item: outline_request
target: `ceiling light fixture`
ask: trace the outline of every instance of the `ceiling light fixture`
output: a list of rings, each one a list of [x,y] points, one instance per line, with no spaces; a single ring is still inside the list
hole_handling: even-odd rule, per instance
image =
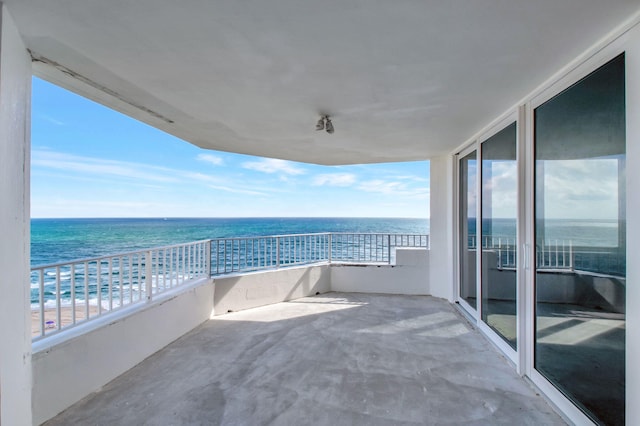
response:
[[[316,125],[316,131],[325,130],[326,130],[326,132],[330,134],[334,133],[334,128],[332,123],[328,115],[326,115],[321,117],[318,121]]]
[[[332,134],[334,133],[334,128],[329,116],[326,116],[325,118],[326,122],[325,126],[326,130],[327,133]]]

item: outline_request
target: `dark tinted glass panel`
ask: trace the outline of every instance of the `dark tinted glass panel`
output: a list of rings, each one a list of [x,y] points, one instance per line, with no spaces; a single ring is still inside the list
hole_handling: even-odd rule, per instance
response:
[[[493,329],[511,346],[516,350],[516,287],[517,245],[516,235],[517,201],[516,122],[509,126],[490,138],[482,144],[482,209],[482,310],[482,319]]]
[[[536,325],[535,368],[595,420],[605,424],[624,424],[625,372],[625,298],[626,275],[625,224],[625,56],[620,56],[535,110],[535,133],[536,297]]]

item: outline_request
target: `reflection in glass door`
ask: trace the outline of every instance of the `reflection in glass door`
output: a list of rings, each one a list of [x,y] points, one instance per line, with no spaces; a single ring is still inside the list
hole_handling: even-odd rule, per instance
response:
[[[535,226],[536,260],[535,287],[535,368],[597,423],[612,424],[625,424],[625,300],[626,275],[625,174],[625,59],[621,55],[560,94],[535,109]]]
[[[481,199],[482,227],[481,291],[482,297],[481,311],[483,321],[488,325],[514,349],[517,349],[516,296],[517,249],[518,245],[516,236],[518,196],[518,173],[516,157],[516,123],[513,123],[482,143],[481,155],[482,159],[481,165],[482,187]]]
[[[467,302],[472,308],[476,309],[476,255],[477,237],[476,233],[477,181],[477,152],[474,150],[459,160],[459,222],[460,230],[459,235],[460,259],[459,263],[460,271],[460,298]]]

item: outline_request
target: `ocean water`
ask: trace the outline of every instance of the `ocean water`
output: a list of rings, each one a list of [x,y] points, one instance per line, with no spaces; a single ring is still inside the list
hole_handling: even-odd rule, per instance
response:
[[[429,219],[367,218],[166,218],[132,219],[112,218],[100,219],[31,219],[31,265],[35,266],[133,251],[148,248],[183,243],[205,239],[327,232],[427,234],[429,234]]]
[[[537,224],[538,240],[544,239],[546,244],[565,241],[566,243],[571,242],[574,246],[597,247],[617,247],[619,243],[619,233],[618,222],[614,220],[560,219],[548,219]],[[515,238],[516,232],[516,219],[493,219],[483,221],[483,235],[490,235],[494,237]],[[476,224],[473,218],[469,223],[469,234],[475,233]]]
[[[202,219],[198,218],[114,219],[33,219],[31,223],[31,264],[36,266],[135,251],[149,248],[217,238],[242,237],[329,232],[413,234],[429,234],[430,226],[428,219],[344,218],[228,218]],[[582,270],[624,276],[626,268],[626,255],[618,240],[618,226],[616,222],[576,221],[546,221],[545,226],[545,245],[560,240],[560,253],[564,249],[563,242],[571,242],[575,267]],[[515,249],[515,220],[500,219],[483,225],[484,233],[491,228],[491,236],[512,239],[511,247]],[[55,271],[48,270],[46,275],[44,296],[47,307],[55,300]],[[69,303],[71,272],[66,269],[60,272],[63,279],[61,286],[63,303]],[[32,275],[31,290],[32,305],[36,308],[39,298],[38,273]],[[91,287],[89,296],[94,304],[97,292],[95,265],[91,271]],[[540,255],[544,262],[554,263],[554,251],[547,248]],[[76,271],[77,285],[75,294],[82,294],[82,271]],[[515,253],[506,260],[515,261]],[[476,223],[470,223],[472,233]],[[102,288],[103,297],[107,290]]]

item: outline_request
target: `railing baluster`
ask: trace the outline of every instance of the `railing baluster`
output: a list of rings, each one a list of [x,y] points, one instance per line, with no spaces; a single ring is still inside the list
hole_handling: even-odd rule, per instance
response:
[[[133,258],[131,255],[128,257],[129,275],[129,304],[133,303],[133,290],[134,286],[133,271]]]
[[[572,245],[572,241],[570,241],[569,244],[569,250],[570,266],[570,270],[573,271],[575,267],[574,260],[574,254]]]
[[[56,328],[58,331],[61,327],[61,294],[60,277],[60,266],[56,267],[55,278],[56,303]]]
[[[220,272],[220,267],[219,269],[220,264],[219,260],[220,256],[220,240],[216,240],[216,274],[217,276]]]
[[[152,251],[148,251],[146,254],[145,265],[145,285],[146,299],[151,301],[152,297]]]
[[[223,268],[222,273],[227,273],[228,269],[227,268],[228,261],[227,256],[227,239],[223,240],[222,255],[222,264]]]
[[[194,245],[190,245],[189,248],[190,263],[188,279],[192,279],[195,277],[196,271],[197,247]]]
[[[76,307],[75,280],[75,264],[72,263],[70,266],[70,277],[71,293],[72,324],[76,324]]]
[[[185,276],[187,275],[186,266],[186,247],[184,246],[182,246],[182,264],[183,270],[182,275],[182,279],[180,282],[181,285],[185,280]]]
[[[84,281],[85,303],[85,320],[88,320],[90,311],[89,310],[89,271],[88,262],[84,262]]]
[[[146,264],[147,266],[146,257],[146,253],[141,253],[137,255],[137,269],[136,267],[137,275],[137,284],[138,296],[137,301],[139,302],[147,298],[145,297],[146,289]]]
[[[45,325],[44,290],[44,278],[45,270],[40,268],[39,273],[39,296],[40,318],[40,335],[43,336],[45,335]]]
[[[96,262],[96,285],[97,301],[97,305],[98,315],[101,315],[101,265],[102,261],[100,260]]]
[[[108,261],[108,289],[109,307],[109,311],[113,310],[113,268],[112,261],[113,263],[113,258],[109,258]]]
[[[120,303],[119,307],[122,308],[124,305],[124,273],[123,258],[121,255],[118,259],[119,273],[119,293]]]

